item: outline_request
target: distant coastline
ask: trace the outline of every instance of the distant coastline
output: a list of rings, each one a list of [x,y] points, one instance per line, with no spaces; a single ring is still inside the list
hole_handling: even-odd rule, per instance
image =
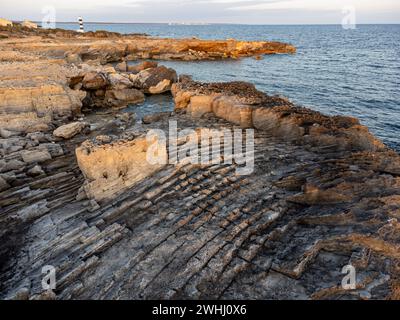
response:
[[[209,22],[211,23],[205,22],[152,22],[106,22],[84,21],[85,24],[92,25],[154,25],[165,25],[186,26],[198,26],[221,25],[232,25],[255,26],[340,26],[340,24],[253,24],[237,23]],[[378,25],[400,25],[400,23],[358,23],[357,25],[365,26]],[[56,22],[56,24],[78,24],[78,21],[59,21],[61,22]],[[22,20],[15,20],[11,19],[11,21],[18,23],[22,23]],[[34,20],[29,20],[40,25],[41,21]]]

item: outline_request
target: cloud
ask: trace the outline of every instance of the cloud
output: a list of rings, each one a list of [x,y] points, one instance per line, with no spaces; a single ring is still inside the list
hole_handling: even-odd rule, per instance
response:
[[[254,4],[235,6],[228,8],[228,10],[243,11],[272,10],[301,10],[324,11],[340,10],[347,6],[352,6],[361,10],[380,11],[387,9],[391,10],[395,8],[400,9],[399,0],[382,0],[378,1],[362,0],[338,0],[332,1],[310,0],[284,0],[276,1],[258,1],[258,3]]]

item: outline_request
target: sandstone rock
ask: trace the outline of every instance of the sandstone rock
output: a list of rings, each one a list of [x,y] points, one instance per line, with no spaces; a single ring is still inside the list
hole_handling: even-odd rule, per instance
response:
[[[239,103],[234,99],[230,97],[219,97],[213,102],[212,109],[215,115],[228,121],[239,125],[243,128],[249,128],[253,127],[252,119],[252,115],[253,109],[251,106],[243,105]]]
[[[269,108],[260,108],[255,110],[252,116],[252,120],[255,128],[268,132],[275,136],[280,136],[286,139],[291,140],[301,139],[305,133],[304,128],[298,125],[294,119],[291,119],[284,116],[283,117],[278,113],[274,112],[274,110]]]
[[[101,135],[94,138],[96,139],[96,143],[100,144],[104,144],[109,143],[113,140],[112,139],[110,136],[105,135]]]
[[[211,103],[213,113],[218,117],[245,128],[254,127],[259,130],[266,131],[271,135],[300,143],[304,143],[313,147],[320,152],[331,149],[336,151],[351,150],[359,151],[366,150],[372,151],[385,150],[385,146],[369,132],[365,126],[360,125],[358,120],[350,117],[336,116],[330,117],[306,108],[296,107],[287,99],[277,96],[269,96],[257,90],[254,86],[242,82],[220,83],[200,83],[189,80],[174,84],[171,89],[174,99],[176,109],[187,108],[187,113],[194,117],[198,117],[209,111]]]
[[[195,96],[196,96],[196,92],[190,91],[186,91],[182,90],[182,91],[175,89],[178,87],[174,85],[173,85],[171,89],[171,91],[174,97],[175,109],[186,109],[188,106],[192,97]]]
[[[152,68],[156,68],[158,65],[158,63],[154,61],[145,61],[140,64],[136,65],[128,65],[127,70],[128,71],[134,73],[138,73],[141,71]]]
[[[42,85],[38,87],[10,88],[0,88],[0,127],[10,131],[25,132],[48,131],[54,116],[61,117],[66,117],[79,113],[82,105],[82,100],[85,96],[85,92],[72,90],[61,85],[54,85]]]
[[[115,70],[121,72],[126,72],[128,69],[127,63],[128,62],[124,61],[120,63],[119,63],[115,66]]]
[[[200,117],[204,114],[213,112],[213,103],[217,96],[193,96],[190,98],[190,102],[187,108],[187,113],[188,113],[193,117],[195,118]]]
[[[298,108],[291,106],[280,106],[272,108],[262,108],[256,109],[253,113],[253,123],[255,128],[266,131],[275,136],[279,136],[284,137],[289,140],[296,140],[311,144],[317,147],[329,146],[338,150],[368,150],[372,151],[385,149],[384,145],[370,133],[366,127],[359,124],[358,120],[348,117],[329,117],[305,108]]]
[[[142,103],[145,99],[144,95],[141,91],[131,88],[133,89],[121,89],[107,90],[106,94],[105,95],[105,100],[108,104],[112,106],[119,107],[125,106],[129,104],[135,104]]]
[[[39,28],[38,27],[38,25],[37,24],[32,22],[28,20],[24,20],[21,24],[22,28],[23,27],[35,29]]]
[[[91,142],[87,141],[75,150],[78,164],[86,179],[84,188],[89,199],[94,199],[97,201],[103,201],[114,197],[140,181],[160,170],[166,164],[152,164],[147,161],[147,151],[151,144],[146,139],[146,137],[140,137],[130,141],[116,141],[106,145],[96,145]],[[165,147],[159,149],[159,156],[166,158],[167,152]]]
[[[170,68],[162,66],[154,68],[148,69],[142,71],[136,75],[130,77],[134,87],[144,90],[146,93],[150,93],[149,89],[152,87],[155,87],[165,80],[169,80],[171,84],[177,81],[177,76],[176,71]]]
[[[132,88],[133,86],[132,82],[130,81],[128,76],[125,76],[121,74],[116,73],[114,74],[109,74],[108,77],[112,89],[119,90],[123,89]]]
[[[155,86],[150,87],[147,91],[151,94],[160,94],[165,92],[170,91],[171,87],[171,80],[167,79],[164,79]]]
[[[28,164],[38,162],[36,163],[44,162],[44,161],[52,159],[52,157],[49,151],[43,149],[41,150],[28,150],[21,152],[21,155],[24,162]]]
[[[7,20],[2,18],[0,18],[0,26],[3,27],[11,26],[13,25],[12,21]]]
[[[259,41],[213,40],[185,39],[164,39],[148,37],[137,35],[122,35],[103,31],[93,32],[86,32],[82,41],[82,35],[77,35],[74,31],[55,29],[57,30],[30,29],[25,31],[24,36],[32,36],[22,43],[18,43],[17,47],[26,50],[32,49],[34,43],[35,51],[47,55],[57,50],[64,53],[69,51],[80,55],[83,61],[97,61],[103,64],[114,62],[120,62],[126,59],[146,59],[150,58],[172,60],[211,60],[280,53],[295,53],[296,49],[292,46],[284,43]],[[21,34],[21,30],[14,30],[12,36],[17,36]],[[36,36],[43,36],[39,41]]]
[[[89,126],[87,123],[83,122],[74,122],[58,127],[53,133],[54,136],[66,139],[69,139],[73,137]]]
[[[94,61],[104,65],[108,63],[115,62],[120,62],[126,55],[126,46],[122,43],[116,43],[115,40],[111,40],[112,44],[100,40],[100,42],[93,45],[82,47],[78,47],[76,53],[79,53],[83,61]]]
[[[82,82],[83,87],[88,90],[95,90],[103,88],[107,86],[108,82],[106,76],[101,73],[92,72],[85,74],[85,75]]]

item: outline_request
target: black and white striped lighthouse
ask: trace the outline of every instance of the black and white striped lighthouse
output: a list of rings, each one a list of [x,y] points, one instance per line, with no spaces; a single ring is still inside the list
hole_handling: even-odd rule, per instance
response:
[[[76,31],[78,32],[84,33],[84,31],[83,21],[82,17],[80,17],[78,18],[79,26],[79,30]]]

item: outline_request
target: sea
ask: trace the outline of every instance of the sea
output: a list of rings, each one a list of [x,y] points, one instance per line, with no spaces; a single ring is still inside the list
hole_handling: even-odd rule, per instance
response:
[[[355,29],[345,29],[340,25],[243,25],[221,24],[197,25],[141,24],[101,24],[91,23],[84,26],[86,31],[104,30],[125,33],[143,33],[157,37],[186,38],[195,37],[203,39],[227,39],[280,41],[292,44],[298,49],[295,55],[270,55],[261,60],[250,58],[238,60],[191,62],[167,61],[161,63],[173,68],[180,74],[191,74],[195,80],[208,82],[223,81],[247,81],[255,84],[258,89],[272,95],[284,95],[296,104],[314,109],[330,115],[347,115],[356,117],[387,145],[400,153],[400,25],[357,25]],[[152,110],[164,110],[172,107],[170,98],[163,96],[149,98],[138,110],[140,114]],[[56,27],[74,30],[78,29],[78,23],[59,24]]]

